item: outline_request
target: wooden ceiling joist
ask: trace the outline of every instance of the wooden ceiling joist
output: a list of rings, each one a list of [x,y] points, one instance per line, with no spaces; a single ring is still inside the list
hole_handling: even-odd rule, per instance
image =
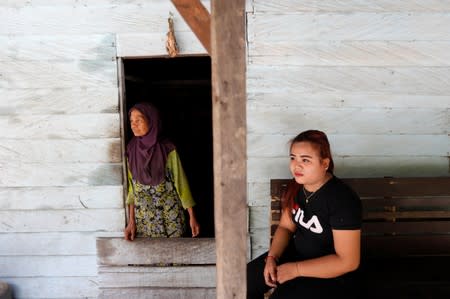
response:
[[[211,18],[209,12],[199,0],[171,0],[177,9],[180,14],[184,19],[201,43],[210,56],[211,54]]]

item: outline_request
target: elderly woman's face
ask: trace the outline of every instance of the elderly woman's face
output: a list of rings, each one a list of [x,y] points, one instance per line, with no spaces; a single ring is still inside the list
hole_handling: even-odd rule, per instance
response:
[[[132,131],[135,136],[139,137],[143,136],[147,134],[150,128],[149,127],[149,123],[145,116],[144,116],[139,110],[135,109],[131,111],[130,116],[130,123]]]

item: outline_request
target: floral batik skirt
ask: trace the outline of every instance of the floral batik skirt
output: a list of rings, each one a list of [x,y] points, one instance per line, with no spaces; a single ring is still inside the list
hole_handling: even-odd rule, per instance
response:
[[[149,186],[143,185],[135,181],[134,184],[135,206],[135,218],[136,222],[137,236],[144,237],[182,237],[185,231],[185,216],[183,207],[176,191],[171,181],[167,180],[156,186]]]

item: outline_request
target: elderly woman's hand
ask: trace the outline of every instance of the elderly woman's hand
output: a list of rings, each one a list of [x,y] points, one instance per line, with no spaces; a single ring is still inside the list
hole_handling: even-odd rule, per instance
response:
[[[124,231],[124,234],[125,240],[132,241],[134,240],[136,232],[136,227],[134,222],[132,221],[130,221]]]

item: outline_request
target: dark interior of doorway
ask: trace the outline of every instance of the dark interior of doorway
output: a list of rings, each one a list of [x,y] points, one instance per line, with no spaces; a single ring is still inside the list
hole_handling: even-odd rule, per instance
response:
[[[170,139],[176,146],[184,169],[188,178],[194,198],[197,203],[195,210],[201,229],[200,237],[214,237],[214,215],[213,174],[213,145],[212,122],[211,60],[209,56],[195,56],[191,57],[134,59],[124,59],[125,85],[125,104],[127,112],[136,102],[147,101],[155,105],[160,111],[163,123],[163,134]],[[129,127],[127,116],[125,116],[126,142],[133,136]]]

